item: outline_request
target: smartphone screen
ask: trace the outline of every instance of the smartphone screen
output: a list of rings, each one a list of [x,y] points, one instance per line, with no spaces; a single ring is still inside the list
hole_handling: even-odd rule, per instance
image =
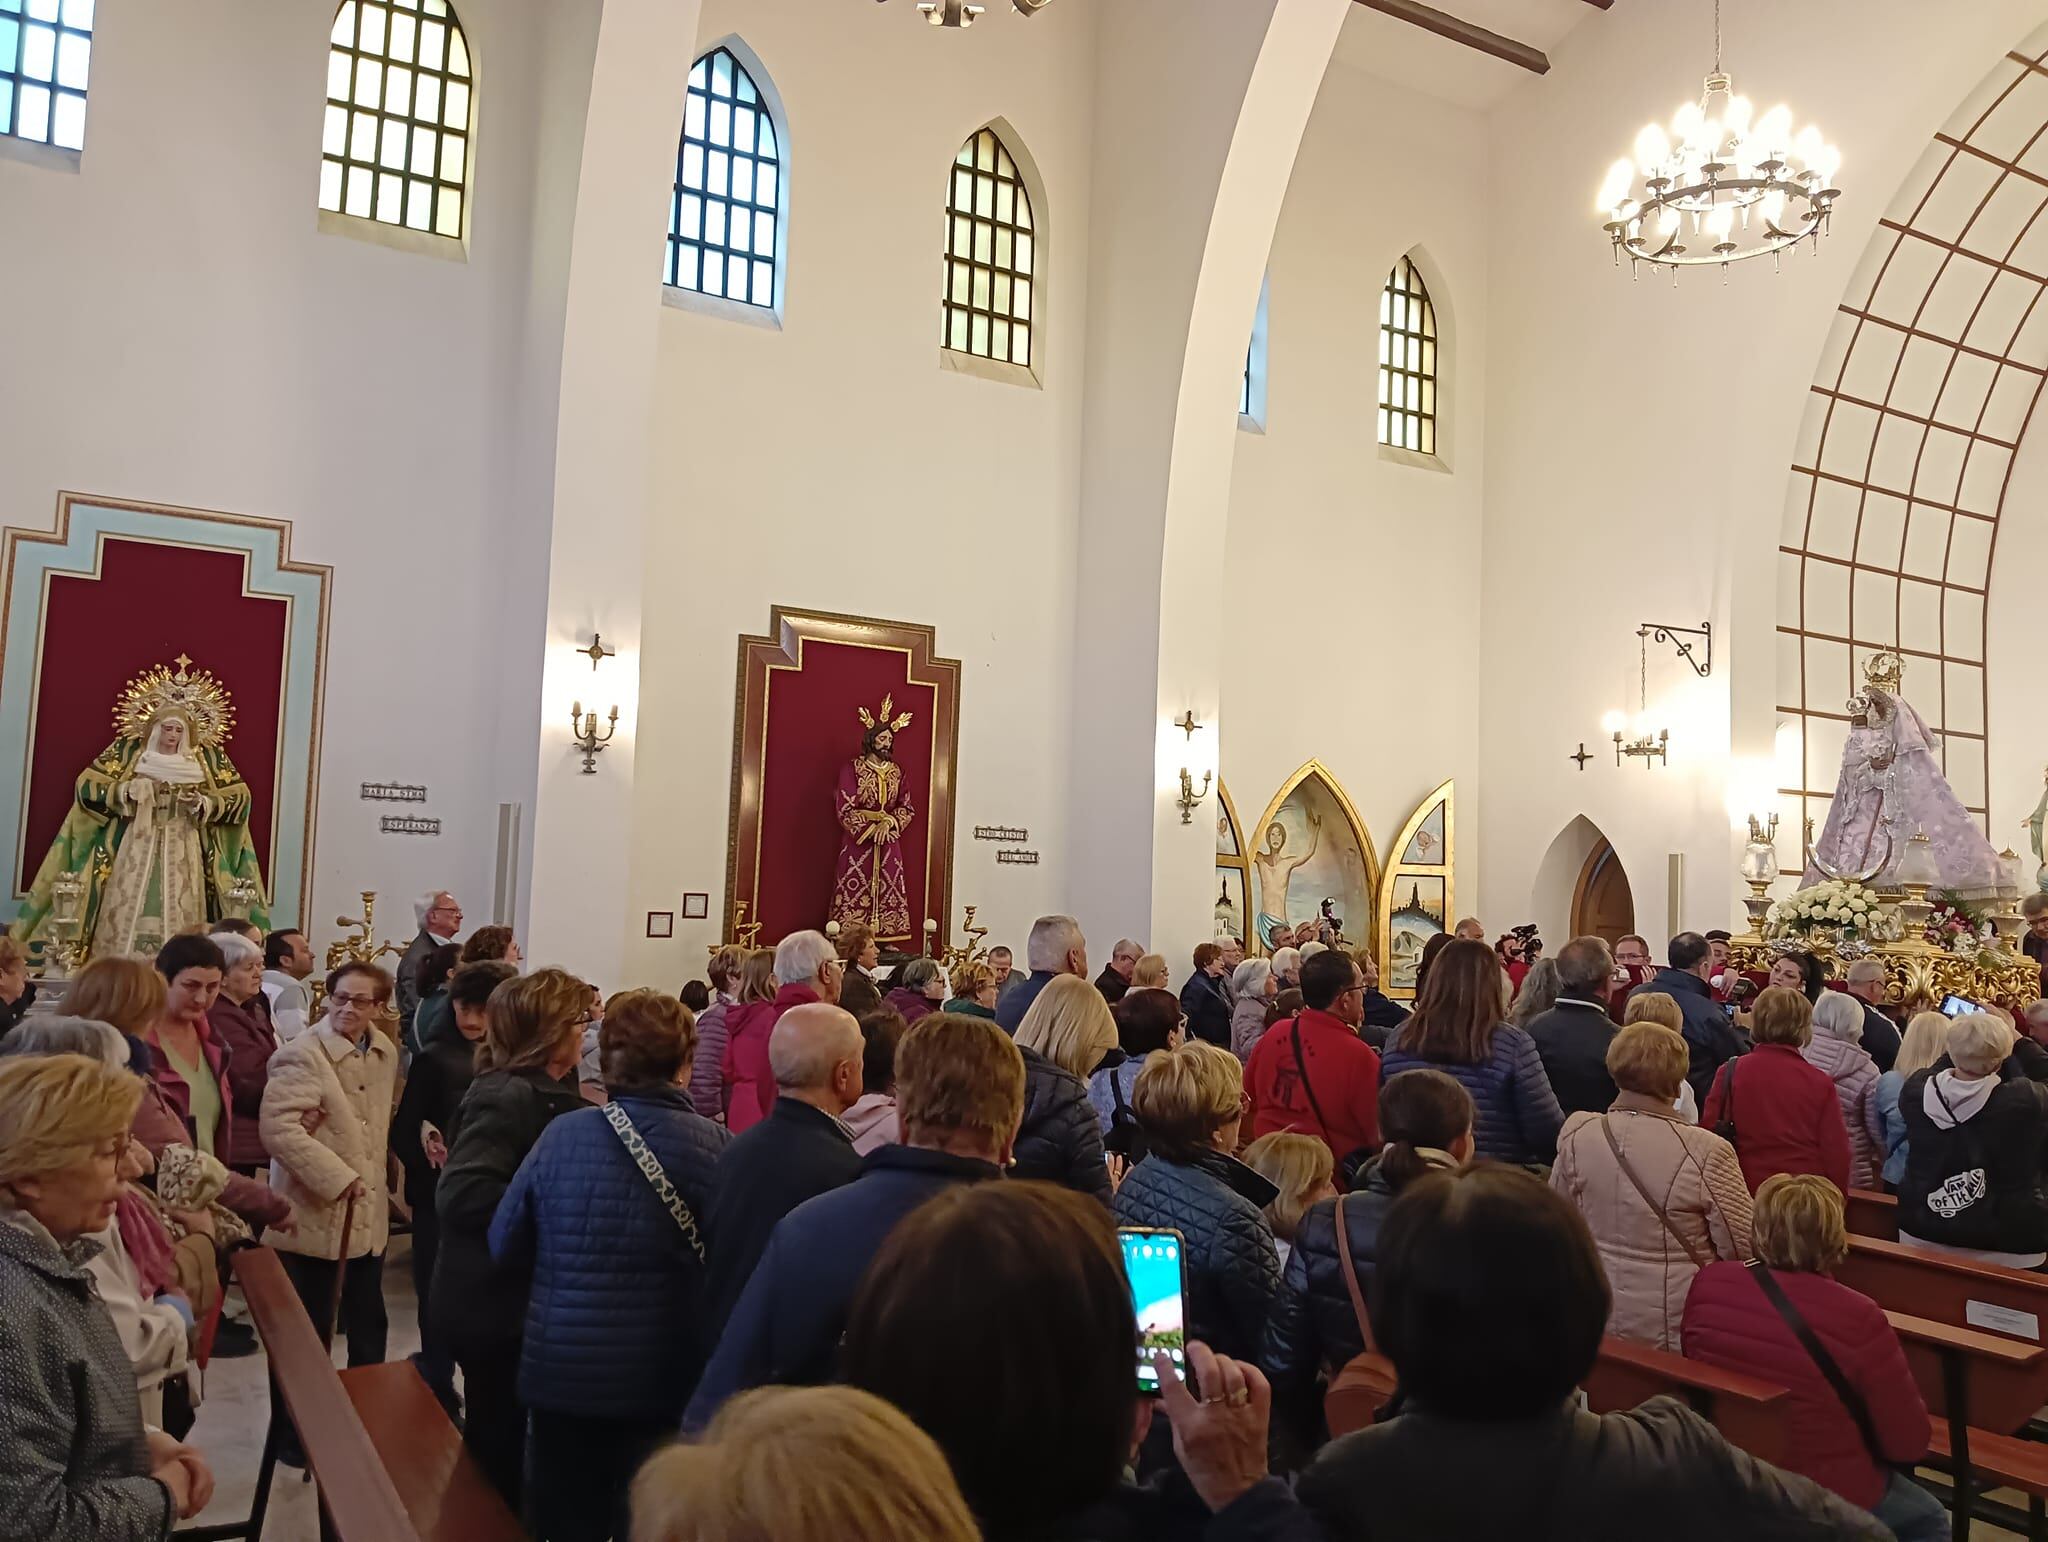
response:
[[[1734,1022],[1739,1009],[1737,1003],[1732,1001],[1722,1003],[1722,1009],[1727,1020]]]
[[[1183,1238],[1177,1230],[1163,1229],[1118,1228],[1125,1273],[1132,1293],[1139,1333],[1136,1370],[1138,1389],[1145,1395],[1158,1395],[1159,1378],[1151,1362],[1153,1353],[1164,1349],[1177,1372],[1185,1379]]]
[[[1948,994],[1943,1001],[1940,1010],[1943,1014],[1952,1018],[1957,1016],[1980,1013],[1982,1009],[1975,1001],[1953,994]]]

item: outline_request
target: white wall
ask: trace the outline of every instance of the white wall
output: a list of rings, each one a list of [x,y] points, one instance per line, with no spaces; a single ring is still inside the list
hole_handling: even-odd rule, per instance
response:
[[[49,529],[60,489],[291,520],[294,558],[334,565],[313,917],[322,930],[366,888],[381,892],[388,936],[410,933],[409,896],[436,883],[456,888],[475,922],[487,918],[497,800],[509,796],[494,745],[502,693],[531,698],[534,684],[501,650],[497,520],[527,494],[503,469],[510,452],[507,409],[520,393],[530,245],[531,118],[544,67],[540,35],[517,0],[462,0],[477,76],[475,174],[468,261],[436,260],[317,230],[316,198],[330,5],[256,6],[224,0],[102,0],[95,29],[86,148],[72,170],[0,139],[0,287],[15,298],[0,310],[0,522]],[[378,805],[357,801],[361,780],[424,782],[444,832],[438,840],[376,834]]]
[[[1267,414],[1264,431],[1238,433],[1225,561],[1233,582],[1224,678],[1223,775],[1248,828],[1287,777],[1309,757],[1321,758],[1350,795],[1386,863],[1389,846],[1416,805],[1445,778],[1457,779],[1460,823],[1470,833],[1477,817],[1480,521],[1484,488],[1488,316],[1484,122],[1479,116],[1355,69],[1341,58],[1329,67],[1287,192],[1268,270]],[[1426,267],[1441,338],[1441,467],[1426,467],[1377,446],[1376,413],[1380,290],[1397,258],[1415,249]],[[1460,908],[1470,909],[1477,866],[1470,838],[1457,843]]]

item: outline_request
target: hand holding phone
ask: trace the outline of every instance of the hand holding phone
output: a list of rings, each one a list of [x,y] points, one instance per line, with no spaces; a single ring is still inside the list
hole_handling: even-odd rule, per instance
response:
[[[1204,1394],[1198,1397],[1163,1353],[1156,1358],[1155,1375],[1161,1382],[1161,1408],[1171,1422],[1174,1448],[1192,1487],[1213,1513],[1225,1509],[1267,1476],[1271,1388],[1257,1366],[1216,1355],[1200,1342],[1187,1344],[1187,1353]]]
[[[1142,1395],[1159,1396],[1161,1385],[1154,1355],[1163,1355],[1177,1373],[1185,1375],[1185,1302],[1184,1239],[1176,1229],[1118,1228],[1118,1235],[1126,1277],[1130,1287],[1139,1331],[1136,1358],[1137,1387]]]
[[[1980,1013],[1984,1010],[1979,1003],[1955,994],[1949,994],[1944,999],[1939,1009],[1942,1014],[1951,1018]]]

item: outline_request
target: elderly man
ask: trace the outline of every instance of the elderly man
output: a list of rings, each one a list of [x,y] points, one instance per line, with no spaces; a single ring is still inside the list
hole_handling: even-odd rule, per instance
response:
[[[1454,929],[1454,938],[1461,940],[1487,941],[1485,929],[1479,918],[1474,917],[1459,919]]]
[[[448,891],[432,891],[419,897],[414,904],[418,933],[403,953],[396,972],[396,1001],[402,1029],[409,1040],[420,997],[415,976],[425,958],[434,948],[452,942],[461,930],[464,916],[460,903]]]
[[[1882,1009],[1887,987],[1887,970],[1882,960],[1865,958],[1853,961],[1846,970],[1846,993],[1862,1002],[1864,1022],[1861,1044],[1882,1073],[1892,1069],[1901,1045],[1901,1035],[1895,1023]]]
[[[1031,973],[1024,981],[1000,997],[996,1011],[998,1024],[1012,1037],[1028,1011],[1046,985],[1059,974],[1072,974],[1086,980],[1088,976],[1086,943],[1078,922],[1069,915],[1052,915],[1039,917],[1033,924],[1026,950]]]
[[[1244,960],[1245,952],[1242,940],[1231,936],[1220,936],[1215,939],[1222,951],[1223,972],[1221,978],[1226,1001],[1234,1005],[1236,999],[1233,980],[1236,969]]]
[[[1629,994],[1660,992],[1674,997],[1683,1017],[1682,1033],[1690,1049],[1690,1066],[1687,1078],[1700,1108],[1705,1109],[1708,1091],[1721,1064],[1745,1052],[1748,1047],[1747,1035],[1730,1021],[1708,986],[1712,955],[1709,944],[1701,934],[1688,931],[1672,938],[1667,951],[1668,965]]]
[[[866,1268],[896,1223],[930,1198],[958,1185],[997,1180],[1010,1160],[1025,1101],[1025,1069],[1021,1052],[993,1023],[939,1013],[922,1019],[907,1032],[895,1051],[896,1094],[903,1139],[870,1152],[856,1181],[803,1203],[777,1225],[685,1414],[686,1428],[701,1428],[728,1396],[762,1384],[808,1384],[830,1381],[845,1318]]]
[[[1617,1096],[1617,1087],[1606,1066],[1606,1054],[1617,1031],[1608,1013],[1607,995],[1615,961],[1605,941],[1595,935],[1571,939],[1556,956],[1561,991],[1553,1008],[1530,1019],[1525,1028],[1535,1042],[1548,1078],[1566,1117],[1580,1111],[1604,1114]]]
[[[857,1019],[837,1006],[814,999],[789,1006],[772,1028],[767,1051],[779,1093],[768,1116],[732,1141],[720,1159],[705,1228],[708,1263],[705,1296],[707,1341],[717,1333],[733,1310],[778,1221],[804,1201],[853,1180],[862,1165],[840,1116],[862,1095],[864,1043]]]
[[[779,990],[771,1001],[744,1002],[730,1009],[725,1019],[728,1037],[720,1068],[728,1126],[735,1134],[744,1132],[769,1114],[777,1100],[779,1085],[772,1068],[771,1034],[783,1015],[797,1006],[817,1002],[837,1004],[846,965],[834,944],[819,931],[805,930],[787,935],[775,949],[774,978]]]
[[[1094,983],[1111,1006],[1117,1005],[1128,991],[1136,965],[1146,951],[1143,943],[1123,937],[1114,944],[1110,960]]]

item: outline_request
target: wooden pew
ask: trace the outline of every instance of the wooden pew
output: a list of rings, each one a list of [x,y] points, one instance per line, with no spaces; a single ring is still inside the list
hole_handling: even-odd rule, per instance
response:
[[[1980,1490],[2011,1486],[2029,1493],[2033,1514],[2027,1518],[2029,1534],[2040,1542],[2041,1495],[2048,1495],[2048,1448],[2015,1439],[2010,1432],[2023,1427],[2048,1398],[2048,1348],[1894,1311],[1886,1311],[1919,1387],[1935,1419],[1930,1455],[1949,1469],[1953,1480],[1950,1502],[1955,1538],[1967,1542]],[[1994,1516],[2002,1525],[2017,1517]]]
[[[238,1250],[233,1266],[267,1355],[272,1381],[320,1491],[323,1539],[338,1542],[524,1542],[525,1532],[462,1449],[459,1434],[409,1363],[361,1368],[345,1383],[273,1250],[259,1247]],[[276,1460],[275,1425],[264,1446],[251,1516],[246,1522],[191,1528],[175,1534],[185,1542],[224,1542],[261,1537]],[[425,1408],[397,1386],[398,1376],[399,1372],[419,1388]]]
[[[1895,1242],[1899,1240],[1897,1196],[1879,1191],[1850,1189],[1845,1196],[1847,1229],[1851,1234]]]
[[[1876,1300],[1880,1306],[1957,1327],[1998,1334],[2036,1344],[2048,1343],[2048,1276],[1933,1252],[1904,1243],[1851,1235],[1849,1256],[1835,1273],[1836,1280]]]
[[[1782,1386],[1750,1376],[1725,1370],[1629,1340],[1608,1336],[1583,1388],[1593,1412],[1604,1413],[1632,1408],[1652,1397],[1669,1393],[1686,1401],[1732,1443],[1764,1461],[1781,1462],[1785,1449],[1790,1394]]]

